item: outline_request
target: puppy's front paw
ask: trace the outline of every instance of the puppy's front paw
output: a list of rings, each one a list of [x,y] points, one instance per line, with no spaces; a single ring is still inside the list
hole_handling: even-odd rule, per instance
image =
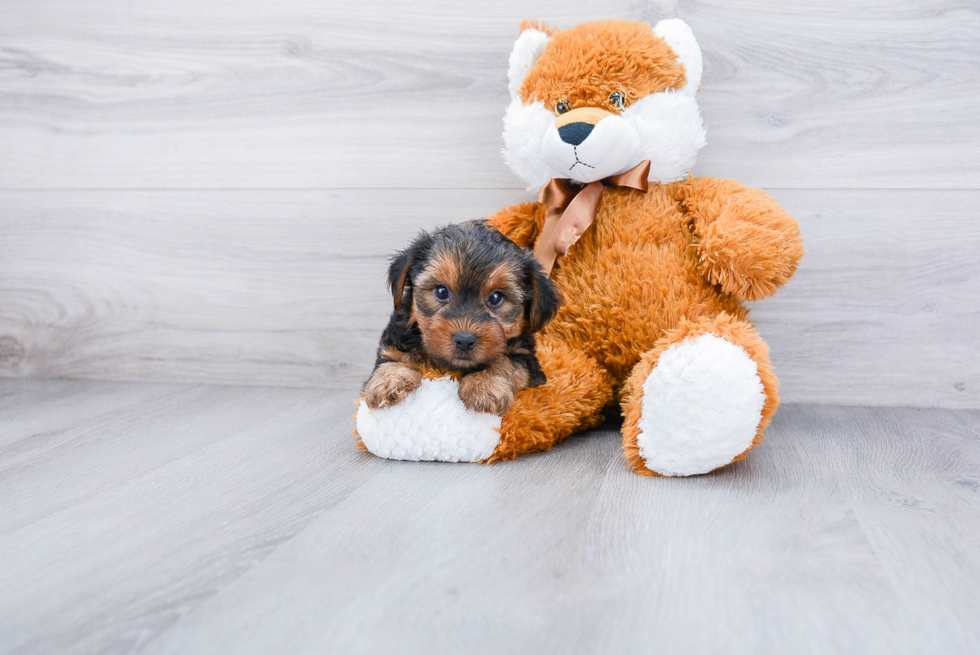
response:
[[[391,362],[380,365],[369,378],[364,393],[364,401],[370,409],[379,409],[400,403],[407,396],[420,386],[422,378],[418,372],[405,364]]]
[[[487,371],[483,371],[464,376],[459,382],[459,397],[468,410],[480,413],[488,413],[503,416],[515,402],[515,391],[510,381],[503,377],[494,375]]]

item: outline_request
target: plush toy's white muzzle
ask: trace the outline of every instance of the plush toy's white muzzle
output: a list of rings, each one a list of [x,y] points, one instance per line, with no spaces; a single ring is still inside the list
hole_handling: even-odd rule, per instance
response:
[[[636,128],[620,116],[611,114],[593,125],[581,122],[570,122],[559,128],[555,122],[545,132],[542,143],[544,159],[556,171],[563,171],[563,176],[586,184],[626,171],[636,164],[639,137]]]

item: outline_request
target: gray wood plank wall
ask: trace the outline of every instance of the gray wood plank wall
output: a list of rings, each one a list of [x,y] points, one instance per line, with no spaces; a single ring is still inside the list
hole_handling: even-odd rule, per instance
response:
[[[2,0],[0,18],[0,375],[339,387],[355,385],[366,373],[389,305],[383,287],[384,257],[423,227],[475,217],[527,197],[499,156],[507,57],[520,19],[533,16],[563,27],[602,16],[655,20],[676,15],[690,22],[705,51],[706,72],[700,97],[710,140],[694,173],[730,177],[767,189],[800,219],[808,251],[798,276],[774,298],[757,304],[754,314],[772,348],[785,399],[802,402],[980,407],[980,116],[980,8],[957,1],[697,2],[518,1],[493,3],[289,0],[174,0],[138,3]]]

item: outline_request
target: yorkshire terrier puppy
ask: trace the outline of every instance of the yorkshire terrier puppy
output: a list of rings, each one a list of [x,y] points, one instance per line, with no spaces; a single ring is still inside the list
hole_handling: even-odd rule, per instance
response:
[[[395,255],[387,273],[395,308],[380,341],[375,368],[364,387],[364,399],[371,410],[399,403],[422,384],[421,370],[439,369],[459,375],[459,398],[469,410],[503,415],[513,404],[518,391],[546,382],[535,353],[534,333],[542,329],[556,314],[561,298],[536,258],[481,220],[448,226],[430,234],[423,232],[407,249]]]

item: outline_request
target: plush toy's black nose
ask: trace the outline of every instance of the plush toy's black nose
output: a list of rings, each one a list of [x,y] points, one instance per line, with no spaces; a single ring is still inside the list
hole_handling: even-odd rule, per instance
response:
[[[583,122],[574,122],[560,127],[558,131],[561,140],[571,145],[576,146],[580,144],[587,138],[594,128],[594,125]]]
[[[476,335],[471,332],[457,332],[453,337],[453,341],[456,347],[459,351],[466,352],[472,350],[477,343],[478,339]]]

